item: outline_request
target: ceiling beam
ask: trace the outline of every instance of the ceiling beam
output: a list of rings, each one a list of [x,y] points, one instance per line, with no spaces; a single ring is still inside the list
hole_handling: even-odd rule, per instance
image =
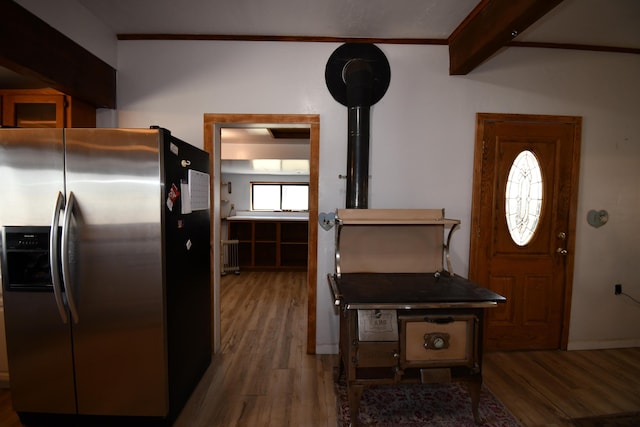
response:
[[[51,87],[100,108],[116,108],[116,70],[64,35],[13,1],[0,0],[0,14],[2,21],[0,28],[0,65],[19,73],[33,77],[43,81]]]
[[[256,35],[205,34],[148,33],[122,33],[117,35],[117,39],[122,41],[167,40],[194,41],[263,41],[286,42],[315,43],[358,43],[381,44],[426,45],[449,45],[449,39],[420,38],[368,38],[346,37],[302,36]],[[505,46],[512,46],[532,48],[541,48],[574,50],[636,54],[640,54],[640,48],[564,43],[540,42],[526,42],[510,41]]]
[[[560,3],[562,0],[482,0],[476,7],[449,37],[450,75],[466,75],[508,43],[516,36]]]

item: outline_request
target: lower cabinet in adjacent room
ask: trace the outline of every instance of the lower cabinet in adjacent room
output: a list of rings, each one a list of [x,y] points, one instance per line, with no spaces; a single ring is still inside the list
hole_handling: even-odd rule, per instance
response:
[[[238,256],[240,269],[307,269],[308,237],[308,221],[296,220],[228,220],[228,239],[233,240],[238,240]]]

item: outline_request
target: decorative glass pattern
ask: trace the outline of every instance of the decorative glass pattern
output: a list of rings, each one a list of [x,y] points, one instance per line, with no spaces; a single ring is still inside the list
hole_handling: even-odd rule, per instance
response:
[[[541,214],[543,198],[543,183],[540,165],[535,155],[527,150],[523,150],[515,159],[511,167],[506,184],[505,205],[505,210],[507,225],[513,241],[520,246],[528,244],[534,236]]]

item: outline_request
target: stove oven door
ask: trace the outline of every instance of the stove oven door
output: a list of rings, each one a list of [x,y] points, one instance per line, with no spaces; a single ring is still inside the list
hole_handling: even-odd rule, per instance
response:
[[[478,339],[479,321],[478,317],[472,314],[453,314],[421,315],[412,314],[404,316],[399,316],[400,326],[400,346],[401,350],[400,365],[402,369],[409,368],[445,368],[461,366],[472,368],[478,363]]]

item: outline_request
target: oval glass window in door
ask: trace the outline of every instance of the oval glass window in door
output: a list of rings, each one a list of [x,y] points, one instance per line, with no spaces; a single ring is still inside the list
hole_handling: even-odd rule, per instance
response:
[[[535,155],[531,151],[523,150],[515,159],[510,169],[506,185],[505,200],[505,212],[508,229],[513,240],[518,246],[523,246],[529,243],[535,234],[541,216],[543,197],[543,183],[540,165]]]

